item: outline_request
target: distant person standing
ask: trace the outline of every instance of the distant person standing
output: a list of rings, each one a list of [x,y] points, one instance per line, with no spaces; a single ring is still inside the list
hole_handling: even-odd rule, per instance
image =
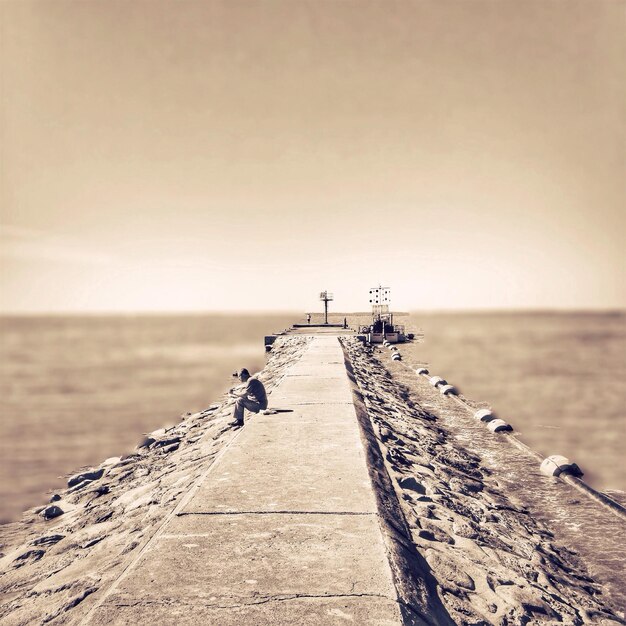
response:
[[[309,312],[307,315],[307,323],[310,324],[311,322],[311,315]]]
[[[242,368],[238,374],[238,376],[242,383],[247,383],[245,388],[242,393],[236,393],[233,387],[229,392],[229,396],[237,398],[233,415],[234,420],[231,424],[240,427],[244,425],[244,411],[247,409],[252,412],[256,413],[267,408],[268,404],[266,391],[262,382],[255,377],[251,377],[249,372],[246,368]]]
[[[347,329],[347,318],[344,317],[343,326],[344,329]]]

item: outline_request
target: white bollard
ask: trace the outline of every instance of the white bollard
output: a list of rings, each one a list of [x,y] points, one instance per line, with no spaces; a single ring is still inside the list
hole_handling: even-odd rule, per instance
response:
[[[457,395],[457,391],[455,387],[453,385],[447,384],[445,385],[441,385],[439,386],[439,390],[442,395],[449,395],[447,394]]]
[[[434,376],[429,379],[430,384],[436,387],[439,385],[446,385],[447,381],[441,377],[437,376]]]
[[[558,477],[560,474],[565,473],[571,474],[579,477],[583,475],[583,473],[577,465],[564,456],[558,455],[553,455],[548,457],[541,463],[540,470],[544,475]]]
[[[474,413],[474,418],[481,421],[485,422],[489,422],[495,419],[495,416],[491,410],[487,409],[480,409]]]
[[[490,431],[495,433],[500,432],[507,431],[511,431],[513,430],[512,426],[507,423],[503,420],[499,419],[494,419],[488,422],[487,426]]]

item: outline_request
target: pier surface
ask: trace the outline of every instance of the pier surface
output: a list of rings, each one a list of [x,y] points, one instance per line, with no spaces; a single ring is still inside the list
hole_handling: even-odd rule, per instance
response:
[[[305,353],[288,370],[269,398],[270,407],[293,411],[246,416],[246,424],[211,467],[207,475],[110,590],[90,617],[88,624],[125,624],[144,621],[149,613],[152,623],[201,624],[398,624],[402,622],[360,434],[342,350],[336,336],[315,336]]]

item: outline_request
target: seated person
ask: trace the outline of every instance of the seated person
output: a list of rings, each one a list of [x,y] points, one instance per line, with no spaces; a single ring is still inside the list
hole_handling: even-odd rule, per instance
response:
[[[229,390],[229,395],[237,398],[233,415],[234,421],[231,423],[236,426],[243,426],[244,422],[244,410],[247,409],[252,412],[257,413],[261,410],[265,410],[268,405],[267,397],[265,388],[262,382],[256,378],[250,376],[248,369],[242,368],[238,375],[242,383],[247,383],[245,388],[242,393],[235,393],[234,389]]]

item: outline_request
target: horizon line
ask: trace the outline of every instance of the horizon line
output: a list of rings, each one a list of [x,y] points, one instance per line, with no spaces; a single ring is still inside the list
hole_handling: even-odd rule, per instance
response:
[[[238,316],[251,315],[287,315],[306,316],[307,312],[290,309],[214,309],[198,310],[188,309],[172,310],[140,309],[134,310],[86,309],[84,310],[24,310],[6,311],[0,310],[0,318],[5,317],[86,316],[173,316],[234,315]],[[626,313],[626,307],[548,307],[544,306],[534,307],[499,307],[438,308],[418,308],[399,311],[389,311],[395,315],[428,314],[457,314],[526,313],[530,314],[549,313]],[[346,311],[328,312],[329,317],[334,316],[359,315],[371,315],[372,311],[364,311]],[[319,312],[309,311],[313,315],[324,315],[323,311]]]

